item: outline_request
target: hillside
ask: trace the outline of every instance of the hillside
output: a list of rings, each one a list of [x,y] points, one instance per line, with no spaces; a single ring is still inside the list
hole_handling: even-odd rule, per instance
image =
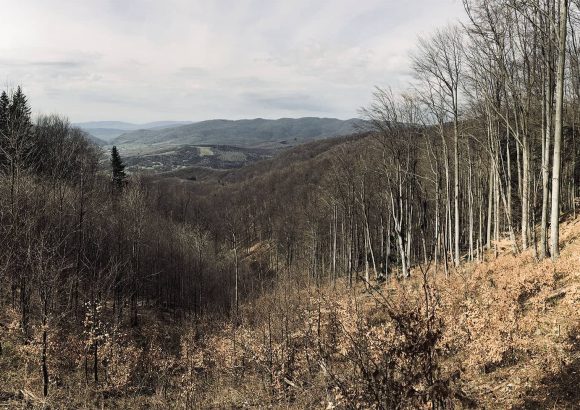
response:
[[[121,344],[106,342],[111,350],[107,383],[96,389],[87,389],[77,353],[82,355],[82,343],[71,334],[67,338],[69,346],[59,358],[59,381],[46,401],[41,399],[39,372],[35,371],[36,346],[21,346],[17,312],[9,306],[0,313],[4,349],[0,357],[1,372],[0,405],[67,408],[77,408],[90,401],[111,408],[168,408],[193,406],[201,408],[256,408],[267,403],[274,408],[350,408],[355,404],[363,408],[377,400],[409,406],[420,401],[423,380],[424,346],[432,345],[434,384],[449,406],[461,408],[549,409],[576,409],[580,403],[578,386],[580,365],[580,217],[562,224],[562,254],[558,262],[536,262],[531,250],[516,257],[502,244],[498,258],[488,253],[484,263],[470,263],[446,277],[442,270],[431,270],[427,278],[416,268],[408,281],[388,281],[367,291],[361,282],[351,289],[344,279],[318,286],[306,276],[293,277],[281,276],[273,288],[258,299],[241,305],[239,324],[233,327],[231,322],[172,321],[166,315],[144,310],[139,328],[131,330],[131,337],[121,336]],[[252,264],[269,246],[257,244],[243,254],[242,264]],[[413,380],[396,373],[389,375],[388,370],[418,372]],[[410,382],[416,393],[393,390],[388,386],[403,387]]]
[[[152,179],[165,182],[172,180],[183,181],[193,181],[202,182],[211,189],[218,184],[226,183],[232,186],[241,183],[251,184],[270,174],[294,172],[300,167],[303,173],[309,173],[322,177],[323,162],[327,167],[330,160],[341,152],[363,144],[372,138],[367,132],[309,142],[280,151],[240,149],[241,152],[261,152],[263,156],[259,162],[252,162],[243,167],[231,167],[227,168],[206,166],[189,166],[156,174]]]
[[[182,126],[151,130],[139,130],[126,133],[113,140],[112,144],[122,147],[138,146],[155,147],[163,144],[174,145],[228,145],[249,148],[266,148],[270,149],[291,146],[314,140],[351,134],[357,130],[357,120],[345,120],[318,118],[301,118],[299,119],[286,119],[272,120],[258,119],[233,121],[227,120],[210,120]]]
[[[94,121],[88,122],[75,123],[74,125],[82,129],[94,137],[95,137],[108,142],[128,131],[144,129],[152,129],[177,126],[192,123],[187,121],[159,121],[141,124],[137,124],[119,121]]]
[[[88,133],[87,132],[86,137],[87,139],[93,143],[100,147],[107,145],[107,143],[105,140],[98,137],[92,134]]]
[[[573,408],[577,405],[580,247],[580,220],[574,217],[577,203],[564,202],[560,260],[537,262],[538,231],[530,233],[529,249],[520,253],[522,242],[513,237],[491,195],[479,197],[477,207],[465,199],[460,259],[465,262],[457,269],[437,233],[441,214],[437,199],[437,180],[429,179],[433,168],[431,130],[404,126],[384,135],[369,133],[314,141],[286,149],[277,156],[228,171],[186,166],[172,172],[113,181],[98,171],[99,152],[76,133],[59,132],[67,122],[55,120],[37,125],[29,146],[38,147],[33,175],[22,175],[16,192],[9,177],[0,178],[0,232],[3,245],[0,296],[0,405],[7,407],[95,408],[405,408]],[[407,180],[409,195],[403,198],[398,181],[414,176],[430,183]],[[401,225],[401,209],[406,209],[409,223]],[[70,152],[72,161],[62,161],[62,152]],[[401,246],[401,226],[405,227],[405,246]],[[22,204],[18,213],[9,212],[15,203]],[[412,172],[400,172],[412,160]]]
[[[69,2],[63,7],[39,0],[7,3],[0,26],[1,65],[5,85],[0,95],[0,409],[106,409],[453,410],[457,409],[580,410],[580,0],[490,0],[270,2],[266,3],[165,1],[129,2]],[[68,116],[78,119],[144,119],[142,123],[119,121],[69,122]],[[208,121],[149,121],[159,119],[194,118]]]
[[[429,343],[429,331],[437,340],[432,352],[440,360],[434,384],[451,398],[446,407],[504,409],[577,409],[580,405],[580,314],[580,218],[567,220],[562,226],[562,256],[555,264],[549,261],[537,262],[530,251],[516,257],[503,245],[498,258],[488,253],[485,262],[468,264],[446,277],[442,270],[430,269],[427,280],[419,268],[413,270],[411,279],[402,283],[389,281],[368,291],[361,282],[352,290],[344,280],[318,287],[311,282],[284,282],[262,298],[242,308],[243,324],[235,331],[230,327],[206,335],[196,342],[195,361],[217,384],[191,384],[201,389],[201,406],[208,408],[252,407],[275,400],[282,400],[281,408],[372,408],[376,401],[406,406],[410,397],[389,391],[389,387],[403,387],[405,380],[401,375],[389,376],[388,369],[411,372],[414,366],[421,367],[422,348],[414,344]],[[276,379],[271,390],[264,388],[260,381],[262,376]],[[265,249],[257,246],[246,256],[250,260]],[[241,379],[236,369],[242,363],[248,371]],[[415,384],[416,394],[428,387]],[[433,315],[428,321],[418,315]]]
[[[316,118],[267,120],[261,119],[232,121],[226,120],[213,120],[175,127],[148,129],[142,129],[125,133],[111,141],[109,145],[116,145],[121,153],[126,159],[130,169],[136,169],[160,172],[176,170],[186,167],[209,167],[215,169],[225,169],[238,168],[256,161],[274,157],[285,150],[310,142],[349,135],[362,131],[363,121],[353,119],[344,121],[336,119]]]

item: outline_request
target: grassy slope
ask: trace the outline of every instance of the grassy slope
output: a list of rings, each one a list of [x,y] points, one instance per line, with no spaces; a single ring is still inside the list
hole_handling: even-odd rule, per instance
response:
[[[307,369],[308,358],[301,353],[314,345],[315,334],[307,332],[321,300],[323,317],[333,310],[345,331],[352,331],[356,317],[367,317],[373,323],[380,323],[380,308],[373,297],[360,286],[351,291],[341,282],[318,291],[304,279],[281,283],[279,287],[258,300],[243,307],[244,322],[235,333],[229,323],[178,324],[158,313],[144,316],[141,328],[128,335],[111,356],[110,372],[111,386],[85,387],[83,365],[78,355],[83,345],[71,334],[52,335],[64,342],[51,353],[64,356],[51,370],[59,373],[62,385],[53,384],[48,402],[56,408],[90,408],[103,406],[111,408],[160,408],[183,407],[186,402],[205,408],[245,408],[270,403],[280,408],[323,408],[334,399],[324,388],[326,381],[322,371]],[[447,352],[443,361],[444,373],[459,372],[461,389],[481,408],[543,408],[572,409],[580,406],[580,315],[580,218],[564,221],[561,232],[563,248],[560,260],[536,262],[531,250],[513,257],[506,243],[497,259],[488,254],[486,263],[469,265],[445,278],[442,272],[435,276],[432,285],[441,298],[438,312],[446,324],[441,347]],[[22,346],[16,328],[17,314],[9,309],[1,309],[0,320],[4,351],[0,358],[0,406],[15,407],[21,402],[21,397],[38,407],[42,404],[38,351],[36,346]],[[265,349],[271,343],[276,357],[283,357],[289,339],[300,350],[295,359],[291,384],[277,383],[285,363],[271,366],[275,381],[271,384],[260,366],[269,363]],[[421,277],[415,272],[414,278],[404,283],[389,282],[380,290],[397,305],[420,299]],[[337,358],[333,366],[336,370],[349,368]],[[155,378],[154,388],[144,388],[148,380]],[[341,350],[347,343],[339,338],[337,344]],[[261,245],[252,250],[259,255]],[[266,334],[274,335],[270,341]]]

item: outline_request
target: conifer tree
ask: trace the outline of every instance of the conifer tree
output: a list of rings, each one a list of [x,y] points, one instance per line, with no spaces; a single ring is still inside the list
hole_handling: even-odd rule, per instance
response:
[[[12,96],[12,101],[9,103],[7,113],[7,132],[12,142],[12,149],[16,151],[14,154],[18,156],[20,160],[24,159],[32,143],[30,138],[32,130],[31,111],[28,100],[19,85]]]
[[[21,86],[18,86],[12,97],[12,103],[10,106],[11,113],[14,114],[14,118],[22,121],[22,127],[31,127],[31,110],[28,104],[28,100],[22,90]]]
[[[9,110],[10,104],[10,100],[6,92],[2,91],[0,95],[0,169],[4,168],[7,161],[5,153],[6,144],[7,144]]]
[[[8,111],[10,104],[10,100],[6,92],[2,91],[0,95],[0,132],[3,135],[6,128],[7,123],[8,119]]]
[[[0,100],[3,110],[2,122],[3,121],[2,137],[0,141],[0,152],[2,171],[10,175],[10,192],[11,202],[14,206],[14,200],[19,184],[20,176],[23,170],[27,168],[31,159],[30,156],[33,146],[31,112],[27,98],[24,94],[21,87],[19,85],[15,91],[10,95],[0,96]]]
[[[117,146],[113,146],[111,152],[112,183],[114,190],[118,192],[122,191],[123,188],[126,182],[126,174],[124,170],[125,166],[119,153],[116,147]]]

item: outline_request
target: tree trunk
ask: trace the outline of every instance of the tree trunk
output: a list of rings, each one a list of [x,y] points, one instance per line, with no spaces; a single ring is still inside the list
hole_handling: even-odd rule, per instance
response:
[[[459,266],[460,261],[459,246],[460,237],[459,202],[459,155],[458,151],[459,139],[459,133],[458,124],[457,113],[455,113],[454,128],[454,212],[455,210],[454,216],[455,238],[454,237],[455,262],[455,266]]]
[[[547,77],[545,91],[544,106],[545,128],[542,140],[542,203],[540,236],[540,257],[545,258],[549,256],[548,237],[548,220],[549,186],[549,159],[551,138],[552,118],[553,86],[552,71],[548,66],[547,71]]]
[[[556,100],[555,123],[554,145],[552,179],[552,195],[551,218],[551,238],[552,246],[551,253],[553,261],[559,257],[559,218],[560,196],[561,151],[563,120],[564,75],[566,54],[567,21],[568,15],[568,0],[560,0],[559,39],[558,59],[556,85]]]

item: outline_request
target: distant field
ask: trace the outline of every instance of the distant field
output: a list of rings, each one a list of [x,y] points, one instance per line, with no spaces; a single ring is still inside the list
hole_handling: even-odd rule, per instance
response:
[[[270,158],[277,152],[272,150],[254,149],[226,146],[206,146],[184,145],[185,146],[166,148],[155,152],[141,153],[135,150],[132,156],[130,151],[125,151],[124,157],[129,170],[171,171],[190,166],[205,167],[216,169],[229,169],[242,167],[248,163],[264,159]]]

